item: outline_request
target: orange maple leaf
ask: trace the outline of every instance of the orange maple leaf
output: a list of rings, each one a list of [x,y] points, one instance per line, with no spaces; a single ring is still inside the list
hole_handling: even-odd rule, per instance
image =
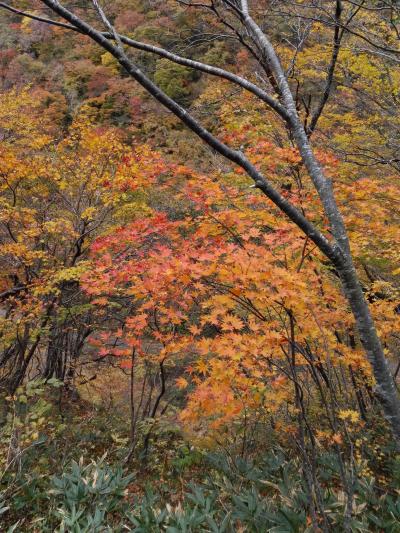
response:
[[[241,319],[233,315],[229,315],[223,320],[222,325],[222,329],[225,331],[241,330],[244,326],[244,325]]]

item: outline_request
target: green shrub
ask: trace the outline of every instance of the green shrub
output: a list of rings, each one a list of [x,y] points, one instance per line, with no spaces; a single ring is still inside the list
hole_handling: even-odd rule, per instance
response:
[[[194,75],[192,70],[186,67],[172,63],[165,59],[159,59],[156,63],[156,69],[154,77],[155,81],[166,94],[180,103],[185,103],[186,99],[191,94],[191,83],[194,79]]]
[[[109,531],[114,531],[113,524],[116,519],[113,514],[123,515],[126,509],[125,497],[127,493],[127,487],[133,479],[133,475],[125,476],[120,466],[112,468],[104,462],[105,455],[98,461],[92,461],[89,465],[84,465],[82,460],[71,463],[67,470],[59,477],[53,476],[52,481],[52,488],[50,493],[57,508],[55,513],[61,520],[58,526],[58,531],[63,532],[79,533],[84,532],[91,533]]]

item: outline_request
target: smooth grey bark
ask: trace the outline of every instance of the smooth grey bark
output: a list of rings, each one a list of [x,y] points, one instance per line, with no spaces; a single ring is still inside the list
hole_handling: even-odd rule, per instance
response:
[[[131,76],[157,100],[173,113],[201,139],[225,158],[243,168],[259,189],[278,207],[310,238],[332,263],[339,274],[344,292],[352,311],[363,347],[372,366],[376,384],[376,392],[381,402],[385,417],[391,426],[395,442],[400,448],[400,398],[396,388],[379,338],[353,262],[347,232],[339,209],[336,202],[331,181],[324,174],[315,156],[306,132],[297,112],[295,102],[287,79],[274,48],[266,35],[249,14],[248,1],[242,0],[234,4],[230,1],[225,2],[227,6],[235,11],[273,76],[279,89],[281,101],[278,105],[271,105],[268,98],[260,98],[285,119],[293,135],[305,166],[319,196],[329,223],[334,242],[329,240],[269,183],[267,179],[255,168],[243,154],[227,146],[209,132],[183,108],[170,98],[141,71],[127,56],[122,46],[123,43],[163,56],[169,59],[229,80],[238,84],[257,95],[258,90],[234,79],[236,75],[225,76],[225,71],[194,62],[148,45],[138,46],[137,42],[130,43],[116,32],[100,10],[101,18],[109,30],[109,34],[97,30],[65,8],[57,0],[40,0],[48,7],[80,32],[88,36],[113,55]],[[114,39],[117,44],[113,44],[109,39]],[[285,113],[281,112],[282,103]],[[99,8],[97,0],[95,4]]]
[[[333,261],[341,279],[344,293],[353,313],[362,344],[372,367],[376,383],[376,392],[382,404],[385,416],[392,428],[398,446],[400,446],[400,398],[397,390],[367,302],[362,289],[354,264],[346,228],[335,198],[331,180],[326,177],[313,152],[309,139],[298,114],[293,96],[283,69],[272,45],[265,34],[251,17],[249,13],[247,0],[241,0],[241,14],[243,22],[255,44],[268,61],[271,70],[276,78],[280,88],[284,104],[290,115],[290,120],[293,134],[304,164],[318,193],[334,237],[341,250],[341,257],[339,261]]]

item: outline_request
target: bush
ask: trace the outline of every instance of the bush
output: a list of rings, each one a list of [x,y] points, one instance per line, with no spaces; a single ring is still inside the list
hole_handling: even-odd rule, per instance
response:
[[[113,514],[122,516],[127,509],[125,498],[128,485],[133,480],[133,475],[124,476],[121,466],[113,468],[104,463],[105,455],[98,461],[93,461],[85,466],[82,459],[78,462],[72,462],[68,469],[59,477],[52,477],[52,488],[50,493],[54,499],[54,503],[57,508],[55,513],[61,520],[58,526],[58,532],[84,533],[83,532],[91,533],[109,531],[115,531],[114,526],[117,518]]]
[[[168,60],[160,59],[156,63],[156,69],[154,77],[155,81],[166,94],[180,103],[184,104],[187,98],[191,93],[191,87],[190,83],[194,80],[194,76],[193,71],[186,67],[175,64],[171,64]]]

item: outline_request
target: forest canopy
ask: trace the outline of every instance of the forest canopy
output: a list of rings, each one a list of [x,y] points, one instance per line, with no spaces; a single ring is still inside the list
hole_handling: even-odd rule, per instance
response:
[[[47,0],[12,0],[0,3],[0,513],[1,531],[285,532],[400,531],[400,392],[399,195],[400,5],[394,0],[167,0],[66,1]]]

